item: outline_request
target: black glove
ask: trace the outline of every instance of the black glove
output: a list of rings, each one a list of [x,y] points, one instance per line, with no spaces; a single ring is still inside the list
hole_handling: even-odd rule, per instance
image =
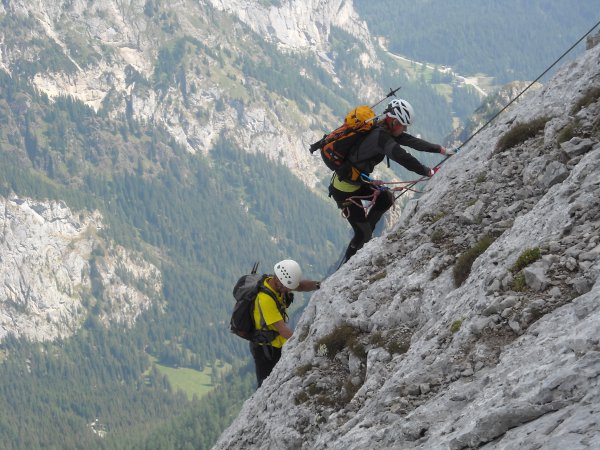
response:
[[[284,301],[286,305],[286,307],[289,307],[292,303],[294,298],[294,294],[293,292],[289,292],[284,295]]]

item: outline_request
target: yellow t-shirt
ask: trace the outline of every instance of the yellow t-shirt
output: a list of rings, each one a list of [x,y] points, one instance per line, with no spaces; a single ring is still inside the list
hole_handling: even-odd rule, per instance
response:
[[[254,320],[256,329],[261,330],[261,317],[260,312],[262,311],[263,318],[268,330],[277,330],[272,324],[284,319],[277,306],[274,299],[268,294],[263,292],[259,292],[254,308]],[[286,310],[283,295],[279,294],[269,286],[268,281],[273,277],[267,277],[264,282],[264,286],[274,294],[284,311]],[[270,343],[274,347],[281,348],[287,340],[280,335],[279,335]]]

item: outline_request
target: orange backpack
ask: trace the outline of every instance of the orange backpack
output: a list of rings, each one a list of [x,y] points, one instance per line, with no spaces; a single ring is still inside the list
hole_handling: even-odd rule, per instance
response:
[[[321,140],[311,145],[310,149],[311,153],[319,149],[322,158],[328,168],[335,171],[340,179],[351,181],[356,181],[360,178],[360,173],[347,159],[351,152],[360,145],[368,133],[378,121],[375,113],[372,108],[367,105],[361,105],[349,112],[345,117],[344,124],[329,134],[324,136]]]

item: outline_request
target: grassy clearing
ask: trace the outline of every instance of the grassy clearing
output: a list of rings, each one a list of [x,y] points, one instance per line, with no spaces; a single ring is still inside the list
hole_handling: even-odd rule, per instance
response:
[[[455,283],[455,287],[459,287],[468,278],[473,264],[476,259],[487,250],[487,249],[495,240],[497,236],[486,235],[478,241],[474,246],[463,253],[459,256],[453,270],[453,274]]]
[[[516,273],[524,268],[541,259],[541,253],[539,247],[534,248],[528,248],[523,251],[520,255],[515,263],[511,268],[511,272]]]
[[[432,85],[434,89],[435,89],[437,93],[445,97],[448,101],[452,101],[452,96],[453,90],[451,84],[437,83]]]
[[[519,123],[513,126],[510,130],[503,134],[499,140],[498,139],[496,150],[499,151],[503,151],[522,143],[529,139],[534,138],[539,132],[544,130],[546,124],[550,119],[550,117],[544,116],[532,120],[526,123]]]
[[[600,97],[600,87],[596,87],[588,90],[578,101],[573,107],[570,114],[574,115],[582,109],[597,101]]]
[[[450,331],[453,333],[455,333],[459,331],[462,325],[463,321],[463,319],[460,319],[453,322],[450,327]]]
[[[207,367],[202,371],[189,368],[175,368],[166,366],[156,363],[156,359],[152,358],[154,364],[160,374],[166,376],[173,389],[183,391],[191,401],[194,396],[200,398],[208,393],[216,387],[212,382],[212,371],[216,369],[216,381],[225,373],[231,369],[231,365],[217,362],[213,367]]]
[[[328,350],[324,353],[332,360],[336,355],[346,348],[347,348],[358,357],[362,358],[366,357],[366,352],[364,346],[359,342],[358,338],[360,333],[359,330],[348,324],[342,324],[335,329],[329,334],[319,339],[315,345],[315,349],[318,353],[323,346]]]

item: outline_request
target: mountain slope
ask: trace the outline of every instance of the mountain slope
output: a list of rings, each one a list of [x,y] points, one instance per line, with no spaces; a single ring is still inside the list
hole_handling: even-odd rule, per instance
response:
[[[288,169],[259,155],[250,154],[221,139],[210,156],[192,154],[174,142],[163,128],[138,121],[113,119],[69,98],[59,97],[51,101],[26,82],[0,73],[2,91],[0,97],[0,320],[0,427],[3,431],[0,448],[130,448],[160,426],[191,410],[201,411],[202,435],[210,441],[201,448],[208,448],[242,402],[249,395],[252,378],[238,371],[248,357],[246,346],[228,332],[227,320],[232,306],[231,286],[257,259],[268,272],[269,262],[292,255],[303,261],[307,276],[325,272],[346,241],[344,225],[333,206],[304,186]],[[226,403],[230,409],[209,408],[199,400],[181,393],[178,385],[165,377],[166,368],[184,367],[210,378],[203,392],[225,384],[207,405]],[[221,376],[232,369],[226,382]]]
[[[231,2],[185,2],[139,1],[121,2],[102,0],[89,5],[83,1],[71,2],[63,9],[59,2],[31,2],[13,1],[0,7],[4,45],[1,57],[2,66],[11,74],[32,80],[38,89],[54,98],[59,95],[70,95],[113,117],[123,115],[162,126],[183,146],[192,152],[208,153],[222,135],[249,152],[261,152],[278,161],[283,151],[289,156],[282,161],[306,184],[313,186],[325,174],[317,158],[310,158],[307,145],[336,124],[349,108],[359,102],[375,102],[391,87],[403,86],[403,95],[409,95],[428,120],[417,123],[416,128],[439,140],[452,129],[447,100],[421,79],[409,79],[404,68],[373,45],[363,24],[346,1],[309,2],[291,1],[267,8],[256,1],[238,8]],[[239,12],[240,18],[217,8]],[[265,18],[254,23],[248,17]]]
[[[592,0],[585,2],[566,2],[562,0],[507,0],[501,3],[490,0],[484,0],[474,3],[467,0],[448,2],[436,0],[353,0],[357,11],[375,33],[386,38],[390,51],[421,61],[448,66],[465,75],[474,75],[482,72],[497,79],[494,84],[502,84],[516,80],[533,80],[599,20],[600,0]],[[582,45],[571,56],[578,54],[584,50]]]
[[[0,2],[0,196],[3,204],[0,285],[0,380],[0,426],[4,448],[131,448],[181,416],[192,421],[203,438],[194,448],[207,448],[249,393],[252,377],[242,368],[249,357],[246,346],[228,333],[227,320],[231,310],[230,290],[237,277],[259,259],[266,272],[271,261],[292,256],[301,262],[309,278],[325,274],[347,241],[347,226],[322,189],[308,190],[326,177],[317,156],[310,158],[306,146],[358,100],[354,88],[370,95],[398,82],[399,70],[386,77],[355,62],[366,52],[365,46],[339,27],[330,27],[331,55],[317,58],[310,52],[283,51],[230,14],[218,11],[207,2],[121,1],[14,1]],[[429,106],[437,111],[437,134],[444,135],[450,124],[447,101],[424,83],[407,82],[409,91],[422,84]],[[210,384],[184,392],[166,375],[179,367],[210,378]],[[217,388],[206,402],[192,396]],[[303,308],[303,298],[297,295],[296,308]],[[176,424],[162,438],[179,429]],[[313,5],[326,8],[328,1]]]
[[[600,411],[600,349],[597,331],[600,309],[600,46],[595,46],[574,62],[561,68],[547,86],[500,117],[446,163],[420,199],[409,202],[395,231],[371,241],[323,284],[323,289],[314,295],[272,375],[246,403],[232,426],[224,432],[214,448],[346,448],[350,449],[377,448],[594,448],[600,445],[600,429],[595,418]]]

